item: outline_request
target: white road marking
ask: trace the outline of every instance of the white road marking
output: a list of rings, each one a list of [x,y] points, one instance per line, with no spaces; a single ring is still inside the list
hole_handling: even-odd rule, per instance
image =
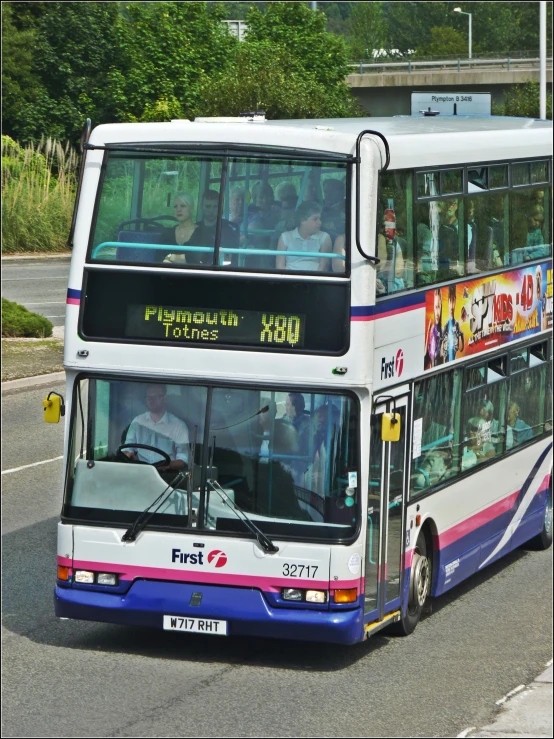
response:
[[[2,278],[2,282],[7,281],[24,281],[39,280],[43,281],[47,278],[43,277],[31,278],[25,277],[27,278]],[[61,277],[51,276],[46,279],[51,280],[58,279],[58,280],[62,279],[67,281],[68,277]]]
[[[516,687],[516,688],[509,692],[502,698],[500,700],[496,701],[495,705],[501,705],[506,702],[509,698],[525,689],[525,685],[520,685]]]
[[[62,459],[63,459],[63,454],[54,458],[33,463],[15,468],[8,469],[1,472],[2,475],[16,472],[25,469],[41,465]]]
[[[476,727],[471,727],[467,728],[457,735],[457,738],[463,739],[463,738],[467,737],[470,732],[476,729]]]
[[[30,303],[26,303],[26,305],[31,305],[36,306],[43,305],[60,304],[64,304],[67,302],[65,301],[51,301],[49,302]]]

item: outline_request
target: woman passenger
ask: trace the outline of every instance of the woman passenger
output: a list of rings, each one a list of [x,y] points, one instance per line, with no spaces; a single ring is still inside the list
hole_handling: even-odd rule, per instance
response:
[[[296,229],[282,233],[278,242],[277,249],[281,251],[330,253],[332,249],[331,237],[325,232],[321,231],[321,206],[315,202],[303,202],[296,211]],[[276,269],[281,270],[292,270],[327,271],[329,259],[325,257],[321,258],[311,254],[304,255],[276,256]]]
[[[185,192],[182,192],[175,195],[173,209],[178,222],[177,226],[164,229],[161,236],[161,244],[184,246],[192,244],[192,238],[197,226],[193,219],[194,201],[191,195]],[[186,253],[169,253],[164,258],[163,263],[186,264]]]

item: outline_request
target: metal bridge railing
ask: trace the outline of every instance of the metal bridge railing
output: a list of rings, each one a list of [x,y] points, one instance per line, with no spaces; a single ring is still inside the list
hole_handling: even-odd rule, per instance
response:
[[[539,67],[540,57],[522,58],[508,57],[502,58],[449,59],[439,60],[411,60],[400,62],[365,62],[351,63],[347,66],[358,69],[359,74],[391,71],[394,72],[406,70],[410,73],[423,69],[427,71],[435,70],[454,70],[459,72],[463,69],[479,68],[502,69],[509,71],[514,68],[520,68]],[[552,57],[546,57],[547,68],[552,68]]]

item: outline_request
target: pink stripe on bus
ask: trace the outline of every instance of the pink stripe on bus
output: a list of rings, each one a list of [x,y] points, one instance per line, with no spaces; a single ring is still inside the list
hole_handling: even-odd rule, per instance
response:
[[[520,491],[518,490],[505,498],[497,502],[463,521],[442,533],[438,535],[438,548],[443,548],[462,538],[501,515],[513,509],[517,501]],[[543,492],[547,489],[549,482],[549,475],[546,475],[536,494],[537,495]]]
[[[123,580],[133,580],[137,578],[143,578],[157,580],[169,580],[183,582],[195,582],[208,584],[244,587],[254,587],[268,591],[278,591],[283,587],[294,587],[314,589],[329,589],[329,581],[297,578],[263,577],[250,575],[218,573],[205,571],[138,566],[79,560],[72,561],[58,555],[58,564],[65,564],[70,563],[74,569],[84,569],[99,572],[114,572],[119,574]],[[358,577],[351,580],[333,581],[332,585],[333,589],[358,587]]]
[[[74,298],[67,298],[66,301],[67,304],[78,305],[80,305],[80,299]]]

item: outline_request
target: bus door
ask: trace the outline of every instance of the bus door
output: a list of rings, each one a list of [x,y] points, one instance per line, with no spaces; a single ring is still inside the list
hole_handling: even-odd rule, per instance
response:
[[[400,609],[400,600],[403,568],[402,561],[404,550],[404,516],[407,480],[407,423],[409,395],[399,397],[383,396],[376,397],[371,419],[369,492],[367,513],[368,521],[365,572],[365,614],[373,614],[369,621],[379,621],[389,612]],[[400,436],[398,441],[382,441],[383,413],[399,413]]]

